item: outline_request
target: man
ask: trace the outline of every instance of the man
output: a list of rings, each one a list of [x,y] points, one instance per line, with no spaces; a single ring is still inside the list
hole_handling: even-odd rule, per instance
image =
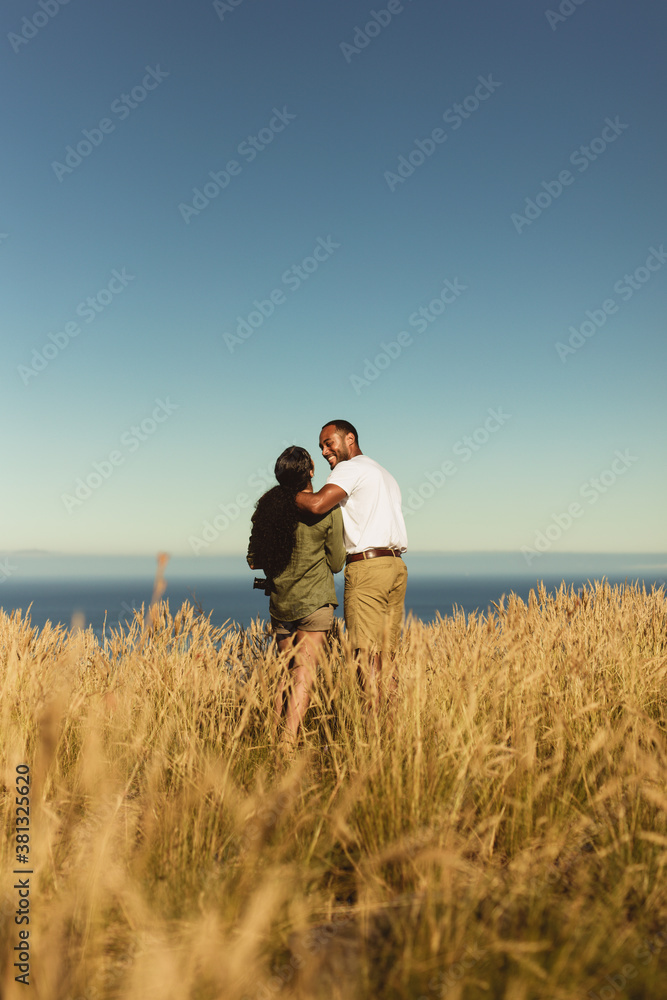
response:
[[[408,571],[400,555],[407,549],[407,534],[401,508],[401,494],[396,480],[379,464],[362,453],[355,427],[346,420],[335,420],[323,425],[319,441],[320,449],[332,471],[325,485],[316,493],[299,492],[296,497],[297,506],[316,514],[324,514],[340,503],[343,519],[346,559],[344,601],[344,618],[353,648],[363,654],[369,665],[371,683],[375,685],[381,662],[380,653],[383,648],[395,649],[403,619]]]

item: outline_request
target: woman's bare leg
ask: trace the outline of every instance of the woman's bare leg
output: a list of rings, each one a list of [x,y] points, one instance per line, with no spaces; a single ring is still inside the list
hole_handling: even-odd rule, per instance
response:
[[[285,689],[287,681],[287,674],[285,669],[284,669],[276,691],[274,703],[274,733],[277,728],[283,715]],[[292,650],[294,643],[294,636],[288,636],[283,638],[278,639],[277,645],[280,653],[285,653]]]
[[[309,706],[311,689],[315,679],[318,660],[326,645],[326,639],[327,633],[322,631],[314,632],[297,630],[295,649],[295,666],[291,673],[292,691],[286,714],[286,735],[288,739],[295,741],[300,726]]]

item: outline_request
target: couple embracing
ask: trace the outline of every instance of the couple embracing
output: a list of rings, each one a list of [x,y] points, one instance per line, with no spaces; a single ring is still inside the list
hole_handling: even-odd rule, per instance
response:
[[[376,702],[382,650],[394,651],[402,625],[408,571],[401,556],[408,546],[398,483],[382,466],[361,452],[356,429],[346,420],[336,420],[323,425],[318,446],[332,470],[325,485],[316,494],[312,488],[314,464],[306,449],[290,446],[277,459],[275,472],[279,485],[265,493],[257,503],[248,552],[249,565],[266,573],[270,590],[270,612],[273,631],[282,652],[293,648],[292,694],[286,717],[286,736],[293,740],[307,709],[318,658],[323,651],[337,605],[333,575],[345,566],[344,619],[350,642],[358,658],[363,681]],[[282,704],[283,686],[278,691],[277,712]]]

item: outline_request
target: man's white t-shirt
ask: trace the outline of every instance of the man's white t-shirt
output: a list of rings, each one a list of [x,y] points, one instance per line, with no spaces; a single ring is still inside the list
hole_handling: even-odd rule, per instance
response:
[[[326,481],[343,489],[347,495],[340,503],[343,518],[345,546],[348,554],[357,553],[369,548],[395,548],[405,552],[407,548],[407,533],[401,507],[401,492],[396,480],[377,462],[362,454],[347,460],[338,462]]]

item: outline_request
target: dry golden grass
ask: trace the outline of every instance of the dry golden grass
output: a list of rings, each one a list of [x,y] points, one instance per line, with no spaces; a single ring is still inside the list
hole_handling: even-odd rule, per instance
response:
[[[3,998],[159,1000],[264,1000],[271,997],[519,1000],[664,996],[667,964],[667,741],[666,737],[667,603],[664,593],[596,584],[579,597],[563,588],[555,599],[541,590],[526,604],[512,596],[488,618],[462,615],[430,625],[408,623],[397,659],[400,687],[397,701],[374,716],[358,689],[350,659],[336,639],[319,677],[299,753],[288,758],[279,754],[269,708],[284,662],[268,647],[261,630],[214,629],[187,605],[172,617],[162,604],[147,632],[139,615],[132,628],[99,644],[92,631],[36,630],[18,616],[0,615],[2,770],[1,988]],[[31,993],[15,981],[14,786],[17,764],[31,767]]]

